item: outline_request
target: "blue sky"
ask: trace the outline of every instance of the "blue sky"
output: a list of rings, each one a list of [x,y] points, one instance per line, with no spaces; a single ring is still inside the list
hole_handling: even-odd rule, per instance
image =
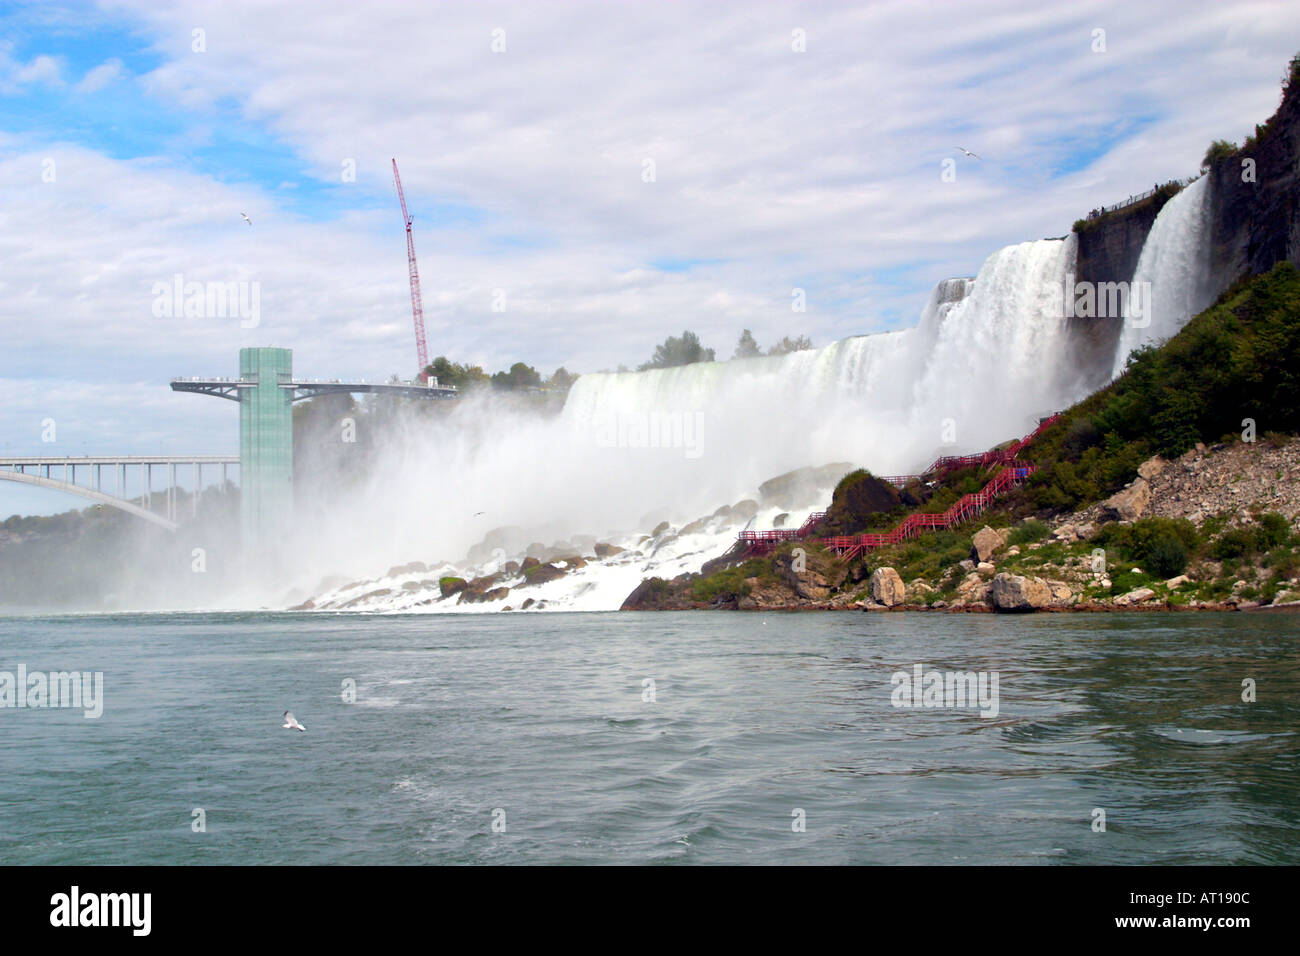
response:
[[[1212,138],[1240,139],[1276,107],[1278,79],[1300,32],[1300,14],[1289,4],[789,4],[368,4],[118,3],[0,3],[0,323],[7,347],[0,363],[0,451],[44,455],[38,422],[51,416],[64,423],[61,452],[231,451],[236,437],[229,409],[167,391],[172,374],[230,373],[241,345],[288,344],[303,375],[377,377],[414,372],[404,241],[388,160],[397,156],[415,223],[431,352],[497,369],[522,359],[543,369],[594,370],[641,363],[664,337],[690,327],[723,358],[746,327],[762,342],[803,334],[817,342],[914,324],[936,280],[973,273],[1002,244],[1065,233],[1086,210],[1194,171]],[[222,318],[165,322],[150,313],[150,287],[178,273],[199,281],[260,283],[262,315],[255,329]],[[58,510],[72,503],[0,486],[0,513]],[[985,158],[958,161],[955,184],[939,178],[959,143]],[[807,312],[789,310],[793,287],[806,289]],[[506,50],[492,50],[493,30],[504,30]],[[793,30],[805,32],[806,50],[792,49]],[[1095,50],[1095,29],[1106,30],[1106,50]]]

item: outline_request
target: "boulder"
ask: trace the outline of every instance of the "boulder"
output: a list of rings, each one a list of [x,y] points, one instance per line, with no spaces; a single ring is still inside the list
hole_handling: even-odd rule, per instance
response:
[[[1165,469],[1168,463],[1165,459],[1158,455],[1150,458],[1144,462],[1138,467],[1137,472],[1138,476],[1145,480],[1149,481],[1162,473]]]
[[[671,526],[668,521],[662,521],[654,527],[651,533],[651,537],[657,537],[669,530]]]
[[[1189,575],[1184,574],[1168,579],[1165,583],[1166,587],[1173,590],[1190,581]]]
[[[605,559],[621,553],[625,550],[618,546],[603,542],[599,542],[594,545],[594,552],[597,558]]]
[[[565,570],[557,567],[553,564],[547,563],[525,570],[525,582],[521,586],[529,586],[542,584],[562,578],[566,574]]]
[[[870,592],[873,600],[882,605],[890,607],[902,604],[905,600],[906,589],[902,578],[893,567],[884,567],[875,570],[872,574],[869,582]]]
[[[989,599],[995,611],[1007,613],[1030,612],[1050,605],[1052,598],[1051,591],[1048,585],[1040,579],[1011,574],[1003,572],[995,576],[989,587]]]
[[[981,563],[987,562],[994,552],[1005,544],[1007,535],[1005,531],[997,531],[986,525],[972,537],[972,558]]]
[[[444,598],[464,590],[468,587],[468,582],[461,578],[448,576],[440,579],[439,584],[441,595]]]
[[[1142,516],[1150,502],[1150,489],[1146,479],[1139,477],[1124,489],[1111,496],[1102,505],[1103,511],[1117,520],[1132,521]]]
[[[852,463],[833,463],[817,467],[806,467],[777,476],[762,483],[758,490],[763,507],[778,507],[784,510],[796,509],[816,504],[826,488],[832,487],[846,474],[853,470]]]
[[[755,516],[759,510],[759,506],[758,502],[751,499],[745,499],[732,506],[731,511],[732,518],[739,522],[746,522]]]
[[[1156,596],[1155,592],[1150,588],[1142,587],[1133,590],[1115,598],[1113,604],[1120,606],[1124,606],[1141,603],[1148,601]]]
[[[1071,543],[1079,539],[1079,535],[1075,525],[1071,524],[1064,524],[1052,532],[1052,537],[1056,540],[1065,543]]]
[[[393,577],[411,573],[424,573],[430,569],[422,562],[418,561],[414,561],[407,564],[392,567],[387,571],[386,576]]]
[[[1053,606],[1060,606],[1069,604],[1074,596],[1072,590],[1066,582],[1050,580],[1046,582],[1048,586],[1050,594],[1050,600]]]

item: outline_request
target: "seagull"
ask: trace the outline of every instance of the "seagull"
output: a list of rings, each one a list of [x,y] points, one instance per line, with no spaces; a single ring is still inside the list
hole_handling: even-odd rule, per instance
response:
[[[294,717],[290,711],[285,711],[283,715],[285,722],[282,729],[294,729],[305,732],[306,728]]]
[[[250,219],[245,212],[241,212],[241,216],[246,223],[251,227],[252,223]]]
[[[982,158],[976,154],[960,146],[956,146],[956,148],[962,152],[968,157],[978,159]]]
[[[474,513],[474,516],[480,516],[485,514],[485,511],[482,511]]]

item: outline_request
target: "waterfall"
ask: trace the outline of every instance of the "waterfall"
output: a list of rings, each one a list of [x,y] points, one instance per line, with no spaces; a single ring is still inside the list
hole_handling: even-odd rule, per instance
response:
[[[304,563],[302,587],[317,595],[316,606],[372,610],[493,611],[531,595],[553,609],[615,609],[641,579],[693,571],[733,543],[739,525],[720,507],[755,497],[760,482],[797,468],[834,463],[867,467],[878,474],[915,473],[940,454],[977,452],[1030,431],[1039,417],[1083,399],[1094,374],[1070,350],[1062,297],[1076,264],[1076,237],[1007,246],[987,258],[974,278],[946,279],[935,286],[914,328],[845,338],[820,349],[638,372],[585,374],[577,381],[557,419],[523,413],[488,392],[465,396],[455,417],[422,419],[387,447],[375,481],[347,529],[331,532],[336,522],[313,522],[316,537],[301,553],[334,557]],[[1203,183],[1186,189],[1163,209],[1141,254],[1138,278],[1152,282],[1157,307],[1146,335],[1171,335],[1209,294],[1195,283],[1204,234]],[[518,591],[522,579],[499,601],[461,605],[428,590],[439,577],[491,574],[535,544],[559,554],[589,555],[597,539],[625,549],[615,557],[574,568],[559,580]],[[310,583],[323,570],[353,574],[418,557],[440,559],[425,570],[361,580],[323,594]],[[749,520],[754,527],[772,527],[782,510],[769,501]],[[676,529],[662,536],[648,535],[663,520]],[[806,510],[829,502],[830,484]],[[781,518],[789,526],[803,519],[793,514]]]
[[[1076,257],[1074,236],[1065,239],[1025,242],[990,255],[976,278],[947,279],[935,286],[915,328],[847,338],[822,348],[782,355],[637,372],[586,375],[578,379],[563,412],[574,432],[590,432],[659,415],[670,418],[695,415],[700,425],[700,456],[725,473],[744,475],[750,488],[766,478],[797,467],[852,460],[882,474],[914,471],[939,453],[978,450],[1029,430],[1036,418],[1082,396],[1073,390],[1078,378],[1064,353],[1064,321],[1049,292],[1060,288]]]
[[[1136,309],[1131,295],[1124,311],[1124,320],[1117,345],[1112,376],[1124,372],[1129,353],[1148,342],[1160,342],[1176,334],[1190,318],[1210,306],[1221,290],[1210,270],[1209,224],[1210,220],[1208,177],[1202,176],[1168,201],[1158,214],[1143,245],[1131,286],[1144,289]]]

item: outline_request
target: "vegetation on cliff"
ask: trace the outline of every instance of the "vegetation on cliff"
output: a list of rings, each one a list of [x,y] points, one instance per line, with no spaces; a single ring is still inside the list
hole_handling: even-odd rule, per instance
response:
[[[1239,283],[1214,306],[1192,319],[1181,332],[1162,346],[1144,348],[1131,356],[1126,372],[1113,383],[1065,412],[1054,426],[1037,439],[1026,455],[1041,466],[1022,491],[1022,500],[1035,510],[1060,511],[1075,509],[1115,491],[1131,478],[1138,465],[1152,455],[1176,457],[1200,442],[1213,442],[1249,433],[1300,431],[1300,270],[1285,261],[1266,274]]]

